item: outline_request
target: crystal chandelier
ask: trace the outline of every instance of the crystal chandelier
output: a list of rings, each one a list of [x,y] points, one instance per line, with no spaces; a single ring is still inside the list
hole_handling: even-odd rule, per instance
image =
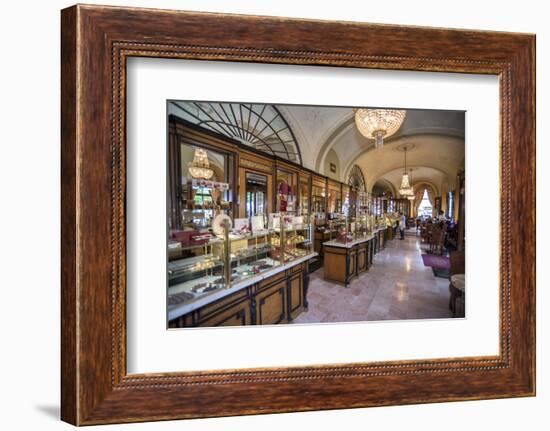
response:
[[[409,180],[409,176],[406,169],[406,157],[407,147],[403,147],[405,163],[404,164],[404,171],[402,179],[401,186],[399,190],[400,195],[404,197],[414,196],[414,192],[412,187],[410,184]]]
[[[207,154],[204,149],[196,148],[194,154],[193,161],[188,164],[189,169],[189,173],[193,178],[200,179],[204,179],[208,180],[213,177],[214,171],[210,167],[210,166]]]
[[[406,115],[406,110],[382,109],[372,109],[360,108],[355,111],[355,120],[356,126],[360,133],[367,138],[375,140],[375,148],[382,148],[384,138],[395,134],[402,124]]]

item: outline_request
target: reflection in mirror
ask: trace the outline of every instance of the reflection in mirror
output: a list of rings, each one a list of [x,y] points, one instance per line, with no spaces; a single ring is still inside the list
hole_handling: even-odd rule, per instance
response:
[[[210,228],[214,216],[219,213],[232,214],[232,191],[229,183],[233,170],[233,156],[205,148],[201,146],[182,143],[177,145],[175,157],[169,161],[172,165],[168,168],[171,176],[168,186],[170,198],[169,203],[169,212],[171,216],[168,220],[170,230],[197,230]]]

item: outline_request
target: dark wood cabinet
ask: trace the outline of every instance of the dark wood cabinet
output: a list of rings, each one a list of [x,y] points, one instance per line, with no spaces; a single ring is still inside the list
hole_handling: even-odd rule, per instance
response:
[[[377,234],[378,238],[378,251],[382,250],[385,246],[388,239],[392,239],[387,237],[388,233],[391,230],[387,228],[385,229],[379,230]]]
[[[228,308],[203,321],[200,326],[210,327],[221,326],[234,326],[247,325],[251,323],[251,318],[250,307],[248,307],[246,303],[241,303]]]
[[[369,248],[367,244],[367,247],[358,247],[357,254],[357,271],[360,272],[367,270],[368,266],[368,250],[370,247]]]
[[[357,248],[355,247],[348,251],[349,255],[349,256],[347,264],[347,269],[349,277],[350,278],[357,274],[357,267],[356,263],[357,253]]]
[[[277,274],[239,290],[211,303],[207,304],[169,322],[169,328],[260,325],[286,323],[294,319],[307,308],[308,261],[290,267]]]
[[[281,323],[287,321],[287,293],[287,282],[285,277],[284,279],[266,288],[255,296],[252,300],[256,302],[257,317],[255,323],[260,325]]]
[[[289,277],[288,288],[288,304],[289,308],[288,312],[289,316],[289,321],[293,320],[304,310],[305,306],[304,278],[303,273],[298,273]]]
[[[347,245],[343,244],[327,243],[323,244],[324,250],[324,279],[339,282],[347,286],[351,279],[363,272],[367,270],[372,262],[372,256],[374,252],[374,243],[377,237],[375,237],[352,244]]]

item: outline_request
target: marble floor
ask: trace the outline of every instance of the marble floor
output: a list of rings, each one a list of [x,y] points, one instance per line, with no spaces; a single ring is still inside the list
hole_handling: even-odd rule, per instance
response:
[[[403,241],[397,238],[387,242],[386,248],[375,255],[373,264],[368,271],[351,281],[348,287],[323,280],[323,268],[311,274],[308,296],[309,308],[295,319],[294,323],[342,322],[386,320],[450,318],[448,280],[434,276],[431,268],[424,266],[421,256],[424,246],[414,230],[408,230]]]

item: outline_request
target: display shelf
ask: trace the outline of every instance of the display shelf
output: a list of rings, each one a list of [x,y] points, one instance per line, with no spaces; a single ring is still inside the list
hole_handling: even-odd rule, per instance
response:
[[[277,227],[254,232],[231,232],[229,225],[225,226],[224,235],[220,235],[201,245],[186,247],[190,253],[197,255],[172,261],[168,265],[168,277],[169,281],[168,296],[168,303],[173,305],[182,302],[193,301],[197,298],[224,289],[230,288],[233,284],[245,282],[248,278],[253,277],[313,253],[312,230],[312,223],[303,223],[302,218],[298,218],[299,223],[286,225],[282,224]],[[288,215],[283,215],[284,219],[291,222],[295,219]],[[240,229],[247,229],[246,224]]]

